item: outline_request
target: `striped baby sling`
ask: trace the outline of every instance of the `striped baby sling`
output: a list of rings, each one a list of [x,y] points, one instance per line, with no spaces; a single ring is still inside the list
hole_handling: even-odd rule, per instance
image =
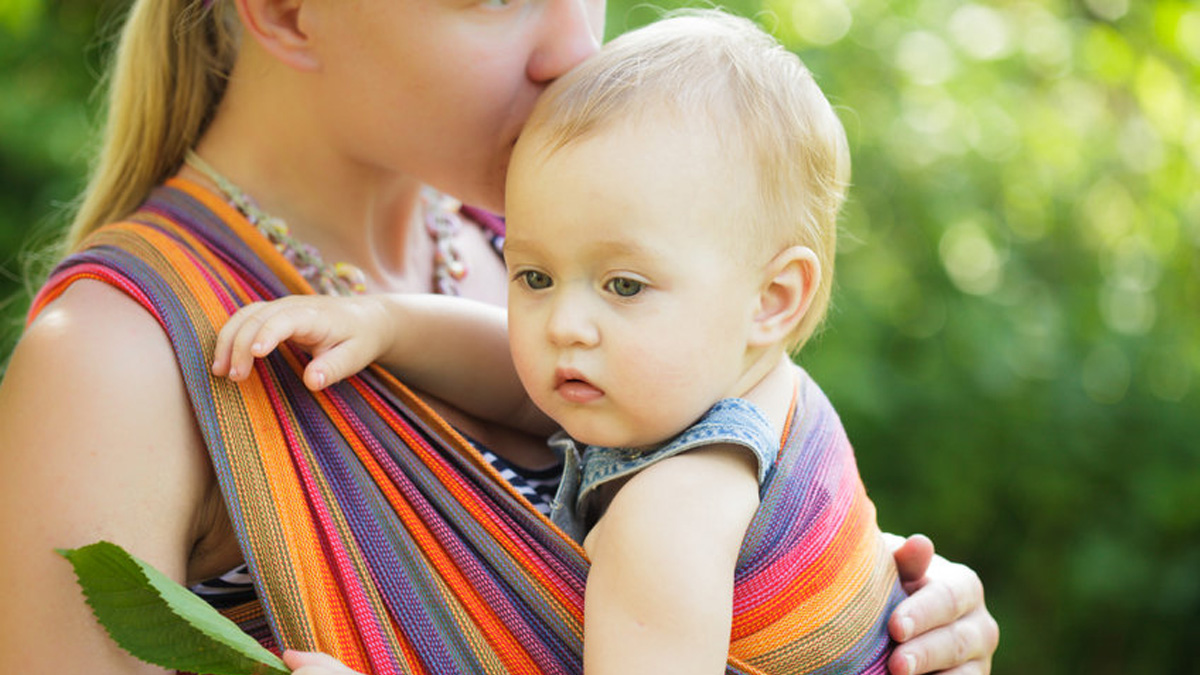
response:
[[[200,185],[177,177],[155,191],[135,215],[94,232],[82,248],[59,265],[33,303],[31,320],[77,279],[94,279],[120,289],[156,317],[171,342],[258,596],[255,607],[230,611],[250,624],[259,615],[269,630],[258,636],[268,647],[325,651],[360,672],[376,674],[575,673],[582,672],[583,598],[588,567],[585,553],[509,485],[470,443],[396,380],[376,367],[314,395],[300,381],[305,355],[285,346],[257,364],[255,375],[241,384],[210,376],[215,335],[229,315],[246,303],[313,291],[303,277],[240,213]],[[728,673],[882,673],[889,645],[884,622],[902,593],[839,421],[821,391],[805,376],[779,460],[764,485],[764,500],[748,531],[738,564]]]

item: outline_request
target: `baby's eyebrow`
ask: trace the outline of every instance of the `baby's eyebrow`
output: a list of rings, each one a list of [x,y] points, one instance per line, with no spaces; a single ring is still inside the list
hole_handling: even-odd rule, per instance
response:
[[[523,240],[506,237],[503,243],[501,253],[506,257],[515,253],[528,253],[538,248],[536,242],[531,242]]]
[[[606,258],[615,258],[624,260],[639,261],[655,260],[669,257],[670,253],[636,240],[624,239],[615,239],[595,242],[591,247],[591,251],[596,255]]]
[[[669,255],[669,252],[659,250],[635,239],[622,238],[590,240],[586,245],[586,255],[607,258],[615,257],[630,258],[657,258]],[[525,238],[506,238],[503,247],[503,256],[518,254],[526,256],[535,256],[551,254],[556,249],[556,245],[564,243]]]

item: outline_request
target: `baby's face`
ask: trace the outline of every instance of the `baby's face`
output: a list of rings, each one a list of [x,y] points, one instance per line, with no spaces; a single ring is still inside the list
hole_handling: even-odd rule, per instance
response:
[[[536,138],[518,145],[509,174],[505,257],[509,272],[509,332],[513,356],[520,377],[534,402],[577,440],[598,446],[647,447],[668,439],[693,422],[718,399],[744,393],[749,330],[758,306],[761,273],[736,244],[750,172],[733,170],[718,143],[677,124],[641,121],[608,128],[547,155]]]

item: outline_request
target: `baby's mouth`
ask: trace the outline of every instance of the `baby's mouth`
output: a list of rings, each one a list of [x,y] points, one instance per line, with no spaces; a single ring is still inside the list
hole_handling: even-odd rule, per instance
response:
[[[577,371],[561,369],[555,373],[555,392],[568,402],[580,404],[592,402],[602,397],[605,393],[590,382]]]

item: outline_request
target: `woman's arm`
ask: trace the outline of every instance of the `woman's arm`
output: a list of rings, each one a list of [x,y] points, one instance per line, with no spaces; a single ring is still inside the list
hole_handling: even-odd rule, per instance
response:
[[[759,503],[754,460],[743,448],[714,445],[666,459],[643,470],[622,486],[584,544],[592,563],[585,594],[584,670],[587,675],[636,674],[716,675],[725,672],[732,621],[734,573],[738,554],[746,530]]]
[[[219,333],[212,372],[238,381],[248,376],[254,358],[265,356],[287,339],[314,355],[304,372],[305,384],[314,391],[355,374],[376,360],[410,386],[448,402],[476,417],[544,436],[557,427],[531,403],[517,376],[508,347],[505,310],[477,301],[437,295],[393,294],[349,297],[293,296],[265,303],[255,303],[237,311]]]
[[[54,547],[75,547],[103,539],[118,543],[182,583],[186,578],[190,547],[197,537],[196,516],[210,477],[208,466],[170,346],[156,321],[126,296],[98,282],[79,281],[37,319],[18,344],[0,388],[0,533],[0,581],[4,589],[0,612],[0,673],[39,673],[138,674],[164,672],[134,659],[116,646],[89,613],[68,562],[54,553]]]

